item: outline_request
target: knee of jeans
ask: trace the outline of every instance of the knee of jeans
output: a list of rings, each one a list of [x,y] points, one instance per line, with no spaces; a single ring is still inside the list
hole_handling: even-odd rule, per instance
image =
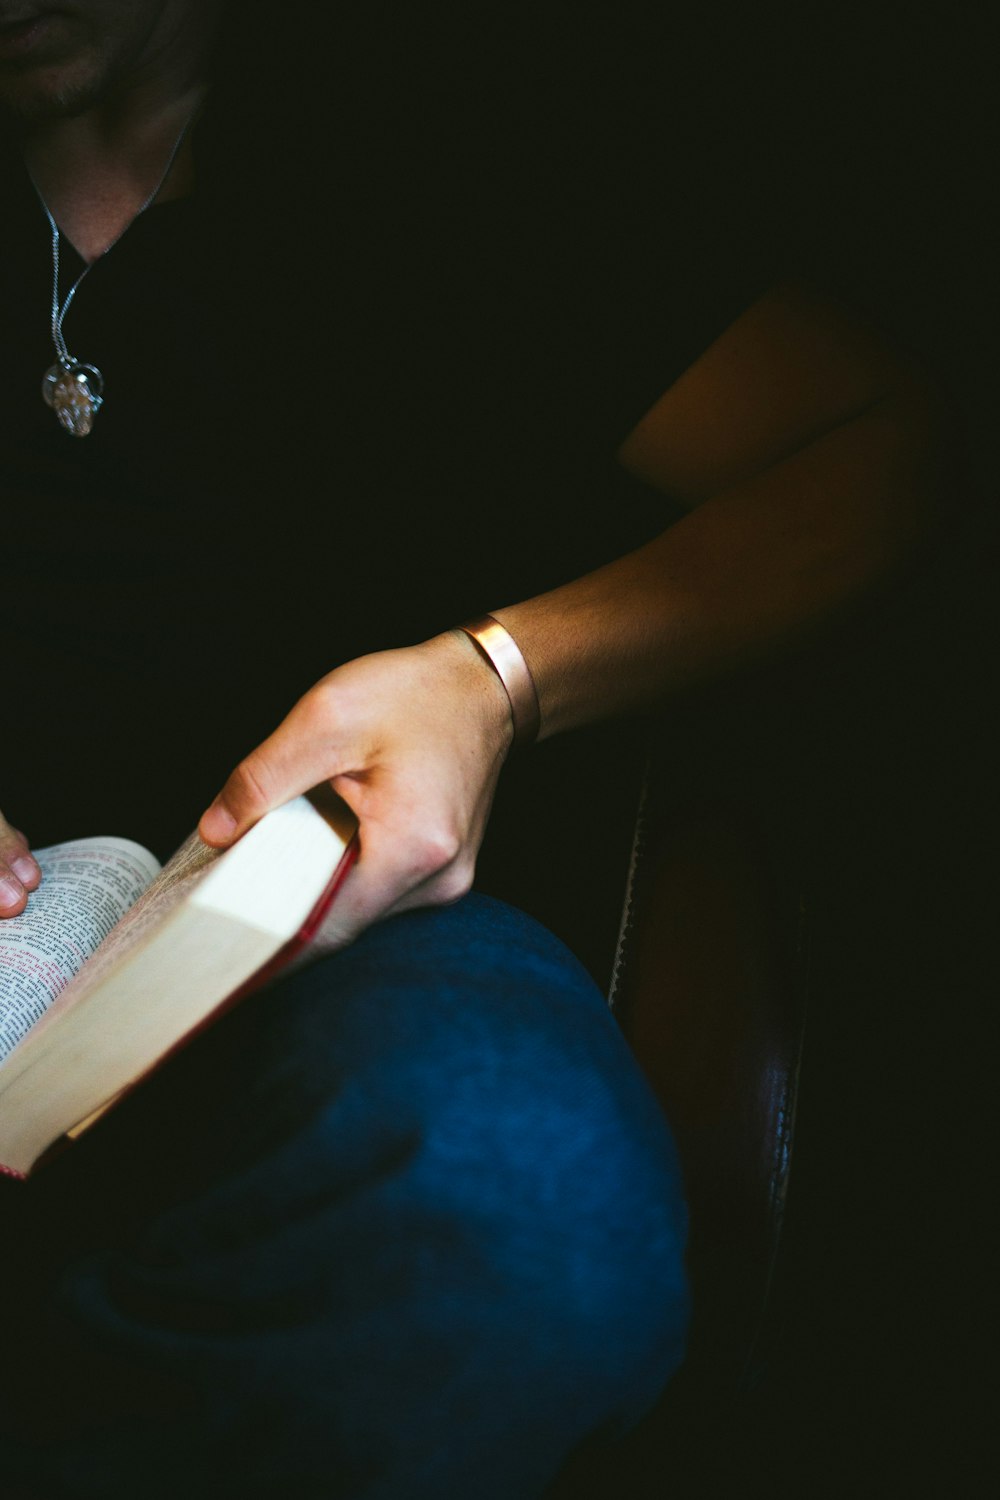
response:
[[[407,1164],[383,1183],[385,1199],[426,1236],[425,1254],[452,1253],[452,1270],[495,1290],[496,1320],[510,1317],[544,1364],[591,1361],[621,1386],[623,1373],[647,1369],[650,1384],[662,1384],[681,1356],[687,1321],[687,1288],[683,1265],[686,1219],[679,1167],[669,1129],[615,1022],[591,982],[548,934],[496,903],[472,901],[461,911],[415,914],[374,936],[340,967],[359,971],[358,997],[338,1013],[336,1050],[348,1066],[327,1113],[330,1151],[348,1123],[356,1142],[387,1135],[409,1144],[385,1158]],[[410,971],[423,943],[428,949],[423,967],[433,982],[415,989]]]
[[[512,1384],[610,1416],[616,1408],[626,1423],[652,1403],[682,1357],[689,1314],[684,1258],[686,1219],[679,1164],[667,1124],[608,1009],[572,970],[525,964],[520,981],[478,979],[474,993],[454,971],[416,1001],[405,985],[370,987],[336,1021],[339,1083],[293,1145],[299,1159],[308,1140],[308,1172],[284,1171],[289,1187],[298,1176],[312,1198],[329,1172],[342,1210],[337,1237],[352,1259],[355,1234],[370,1249],[366,1274],[406,1282],[409,1296],[435,1310],[432,1342],[454,1338],[481,1349],[501,1382],[506,1361]]]
[[[685,1218],[677,1159],[664,1121],[600,995],[552,939],[510,913],[471,903],[465,913],[413,914],[291,981],[236,1017],[207,1073],[214,1083],[225,1063],[238,1131],[207,1191],[158,1224],[156,1259],[196,1268],[200,1287],[238,1289],[242,1302],[281,1297],[353,1308],[403,1303],[426,1331],[413,1347],[462,1346],[526,1389],[627,1417],[651,1402],[681,1357],[688,1313],[683,1261]]]
[[[496,1336],[495,1357],[502,1361],[507,1350],[519,1380],[530,1383],[529,1367],[548,1401],[558,1389],[606,1422],[627,1425],[651,1405],[683,1357],[689,1310],[684,1260],[686,1213],[676,1153],[664,1119],[624,1049],[612,1045],[610,1059],[587,1050],[535,1052],[530,1067],[516,1054],[478,1067],[474,1059],[439,1091],[425,1121],[410,1183],[436,1231],[454,1237],[458,1270],[479,1286],[486,1334]]]

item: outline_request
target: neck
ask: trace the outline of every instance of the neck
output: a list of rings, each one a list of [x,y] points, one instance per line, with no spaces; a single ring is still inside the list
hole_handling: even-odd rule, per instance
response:
[[[160,178],[177,138],[204,98],[212,30],[203,24],[194,31],[154,40],[147,57],[133,68],[126,79],[109,88],[92,106],[75,114],[33,121],[24,136],[24,158],[34,181],[61,230],[86,261],[94,261],[127,226]],[[160,190],[157,201],[183,196],[193,188],[193,159],[188,138]],[[208,4],[203,15],[215,9]]]

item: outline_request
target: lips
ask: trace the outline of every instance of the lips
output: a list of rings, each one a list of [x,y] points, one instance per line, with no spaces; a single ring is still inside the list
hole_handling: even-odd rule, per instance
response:
[[[11,14],[0,0],[0,37],[5,37],[14,32],[24,32],[56,18],[61,11],[65,14],[65,8],[59,5],[50,5],[36,6],[30,9],[22,8]]]
[[[54,13],[37,11],[30,14],[7,19],[0,13],[0,61],[29,57],[32,52],[44,39],[54,18]]]

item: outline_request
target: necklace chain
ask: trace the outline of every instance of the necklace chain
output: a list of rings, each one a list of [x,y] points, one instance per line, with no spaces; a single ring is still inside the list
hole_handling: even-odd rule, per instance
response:
[[[159,194],[176,160],[182,144],[193,121],[195,111],[184,123],[171,149],[166,164],[155,185],[131,217],[95,259],[86,264],[75,280],[61,303],[59,295],[60,269],[60,231],[55,219],[29,169],[29,175],[49,224],[52,236],[52,281],[51,334],[59,362],[66,368],[76,363],[69,353],[63,332],[63,322],[80,284],[95,265],[109,253],[136,221],[153,203]]]

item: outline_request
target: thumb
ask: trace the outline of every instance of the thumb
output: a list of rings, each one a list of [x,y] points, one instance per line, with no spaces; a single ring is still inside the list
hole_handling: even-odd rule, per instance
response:
[[[331,749],[328,739],[303,733],[294,709],[279,728],[237,766],[200,820],[198,831],[204,842],[214,847],[226,847],[241,836],[271,809],[312,788],[336,773],[337,767],[331,764]]]
[[[0,916],[5,917],[17,915],[23,910],[28,893],[37,887],[41,878],[41,871],[31,854],[27,841],[19,831],[11,827],[0,812]]]

